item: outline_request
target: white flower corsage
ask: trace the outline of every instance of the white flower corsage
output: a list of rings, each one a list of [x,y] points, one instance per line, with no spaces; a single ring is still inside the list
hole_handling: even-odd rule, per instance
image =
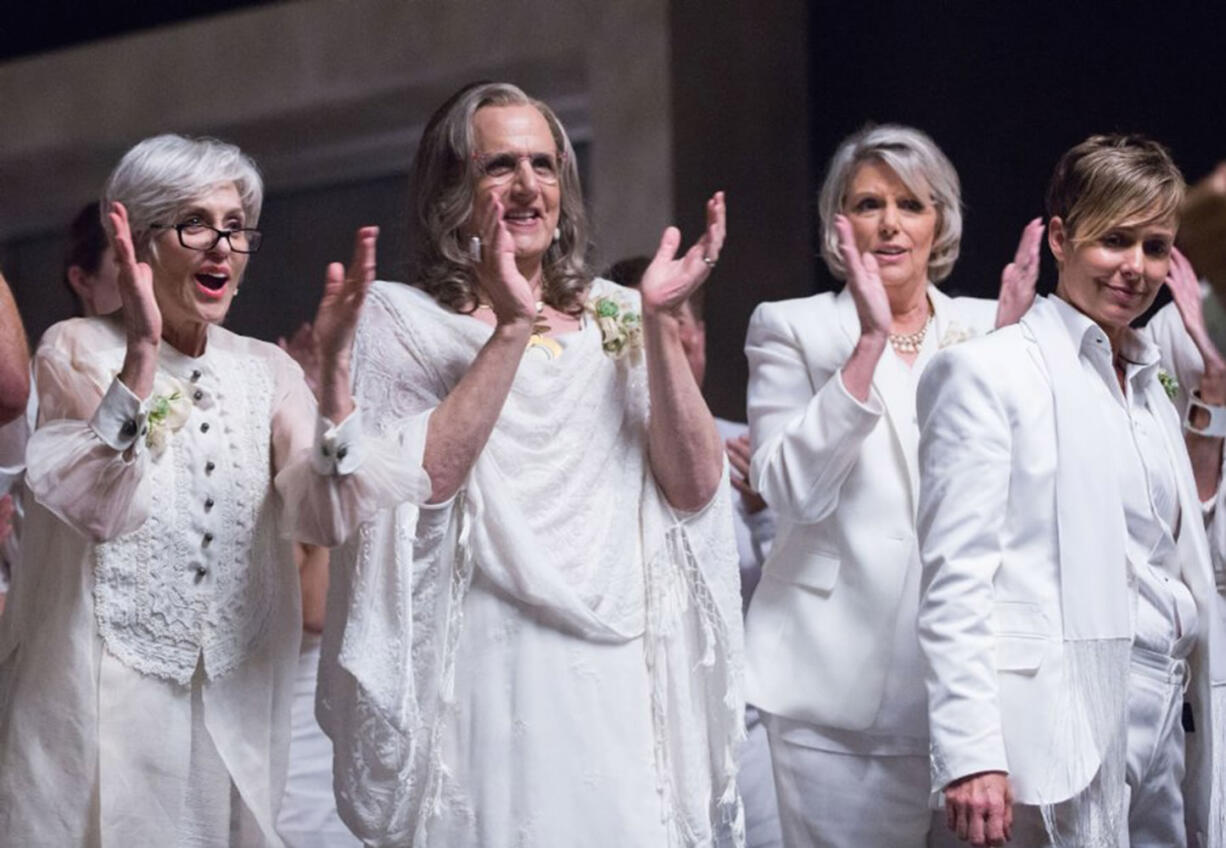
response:
[[[592,315],[602,335],[602,348],[612,359],[620,359],[628,353],[633,358],[638,356],[643,347],[642,324],[641,315],[613,297],[603,296],[588,305],[587,309]]]
[[[1178,381],[1173,375],[1162,369],[1159,369],[1157,377],[1167,395],[1170,400],[1174,401],[1176,397],[1179,387]]]
[[[156,457],[165,450],[170,434],[180,429],[190,417],[192,405],[188,399],[185,387],[176,378],[159,376],[155,381],[154,393],[149,402],[149,410],[146,417],[146,444]]]
[[[976,335],[972,328],[963,327],[956,322],[952,322],[947,328],[939,343],[941,349],[960,343],[969,339]]]

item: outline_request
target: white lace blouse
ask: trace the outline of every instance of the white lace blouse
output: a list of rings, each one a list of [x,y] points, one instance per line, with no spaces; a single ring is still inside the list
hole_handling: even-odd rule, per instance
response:
[[[337,427],[319,418],[299,367],[279,348],[212,326],[203,355],[193,359],[162,343],[153,392],[143,403],[116,378],[126,350],[122,326],[114,317],[69,320],[47,331],[35,360],[41,419],[27,449],[27,483],[32,494],[23,541],[23,565],[14,577],[6,614],[0,621],[0,831],[19,845],[173,845],[190,782],[193,724],[206,728],[242,802],[259,829],[251,844],[280,844],[273,828],[285,774],[293,680],[301,625],[299,590],[289,537],[332,546],[381,505],[424,496],[429,488],[420,466],[404,460],[394,437],[381,444],[361,437],[357,413]],[[193,684],[202,707],[192,711]]]
[[[458,496],[447,504],[421,509],[408,504],[381,513],[338,552],[333,570],[320,672],[319,721],[335,742],[338,808],[345,822],[369,845],[426,848],[506,848],[555,845],[630,848],[740,844],[743,830],[735,784],[735,745],[743,737],[739,587],[729,499],[721,491],[702,512],[679,516],[664,502],[646,459],[647,392],[645,367],[629,357],[614,361],[605,353],[594,321],[558,338],[564,352],[556,360],[527,351],[492,434]],[[416,435],[404,441],[420,458],[428,416],[466,372],[492,329],[441,307],[420,290],[377,282],[368,297],[355,349],[355,391],[372,432],[416,421]],[[592,296],[610,295],[637,311],[637,294],[597,279]]]

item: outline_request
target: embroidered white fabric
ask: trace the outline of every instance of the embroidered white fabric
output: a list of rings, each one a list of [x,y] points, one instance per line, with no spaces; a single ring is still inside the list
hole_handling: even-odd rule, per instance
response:
[[[243,845],[280,845],[272,826],[284,783],[294,671],[301,625],[297,576],[287,535],[323,544],[336,543],[379,506],[425,495],[429,481],[394,443],[367,447],[363,464],[350,475],[317,473],[312,464],[316,407],[298,366],[277,347],[210,326],[205,353],[192,359],[162,344],[153,395],[142,403],[115,378],[126,352],[123,328],[115,318],[65,321],[46,332],[35,362],[41,424],[29,441],[27,480],[32,496],[23,547],[26,566],[15,574],[5,617],[0,618],[0,828],[15,845],[175,845],[184,805],[208,791],[186,757],[193,728],[205,727],[262,836]],[[192,699],[193,671],[203,663],[198,698]]]
[[[560,338],[565,353],[555,360],[526,354],[496,427],[459,495],[448,504],[419,508],[406,504],[380,514],[337,554],[324,637],[318,705],[321,724],[334,740],[339,812],[366,843],[378,846],[683,846],[743,844],[743,824],[735,784],[735,747],[742,735],[740,600],[729,501],[721,494],[696,515],[675,515],[657,489],[646,460],[647,387],[644,366],[604,355],[595,324]],[[404,448],[421,458],[429,415],[463,375],[491,331],[486,325],[438,307],[424,292],[398,284],[375,283],[366,305],[355,351],[355,390],[370,429],[401,427]],[[592,296],[608,294],[629,302],[638,296],[598,279]]]

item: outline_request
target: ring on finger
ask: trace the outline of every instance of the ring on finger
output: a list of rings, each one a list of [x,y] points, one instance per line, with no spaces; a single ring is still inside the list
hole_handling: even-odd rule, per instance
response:
[[[470,259],[475,263],[480,263],[482,256],[482,239],[476,235],[470,237],[468,244],[468,254]]]
[[[703,258],[703,262],[710,268],[714,268],[718,261],[716,258],[712,258],[704,255]]]

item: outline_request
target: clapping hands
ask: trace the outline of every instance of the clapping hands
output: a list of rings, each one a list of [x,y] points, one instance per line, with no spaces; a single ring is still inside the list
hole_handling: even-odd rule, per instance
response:
[[[355,234],[354,253],[348,269],[336,261],[327,267],[324,290],[313,324],[317,353],[324,365],[340,360],[348,360],[360,312],[369,288],[375,277],[376,263],[376,243],[379,231],[377,227],[361,227]]]
[[[835,216],[835,228],[839,238],[839,249],[847,270],[847,286],[852,296],[860,323],[862,338],[875,338],[884,346],[892,325],[892,315],[889,301],[876,259],[870,252],[861,253],[857,248],[851,224],[846,216],[840,214]]]
[[[125,327],[129,341],[157,345],[162,333],[162,317],[154,294],[152,270],[149,265],[136,259],[127,210],[121,203],[116,202],[111,205],[108,215],[112,228],[110,239],[118,269],[118,286],[122,304]]]
[[[676,253],[680,243],[680,231],[675,227],[669,226],[664,232],[655,256],[643,275],[640,286],[644,313],[675,313],[707,278],[718,260],[726,235],[726,209],[724,192],[715,192],[706,205],[706,228],[701,238],[678,259]]]
[[[1015,323],[1028,311],[1034,300],[1040,267],[1039,253],[1045,226],[1041,216],[1030,221],[1024,229],[1012,262],[1005,266],[1002,272],[996,319],[997,328]]]

